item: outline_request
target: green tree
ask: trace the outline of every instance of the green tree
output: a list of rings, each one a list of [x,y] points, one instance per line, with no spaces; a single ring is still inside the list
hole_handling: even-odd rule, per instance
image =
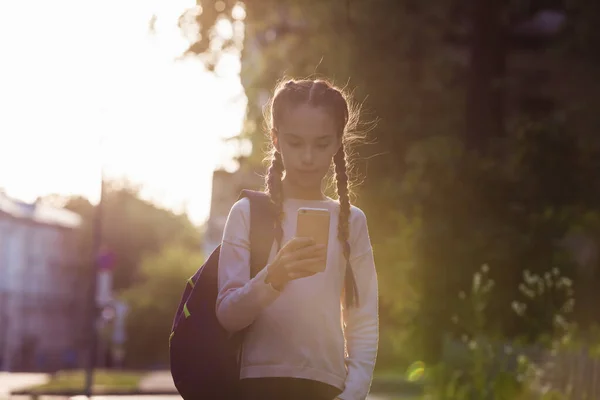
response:
[[[127,321],[126,363],[131,366],[142,367],[150,365],[165,365],[169,362],[168,340],[173,319],[187,280],[202,264],[204,260],[202,254],[180,245],[166,246],[159,254],[144,256],[140,270],[140,281],[134,286],[123,292],[121,298],[130,306]]]
[[[107,182],[104,197],[101,223],[102,227],[102,241],[115,255],[116,262],[114,276],[114,289],[118,291],[127,288],[136,283],[139,278],[138,268],[143,256],[158,253],[166,244],[179,243],[189,249],[198,249],[201,244],[201,235],[199,229],[193,225],[186,214],[178,215],[169,210],[158,207],[152,203],[143,199],[140,194],[140,188],[126,182]],[[80,233],[80,249],[81,259],[89,261],[84,271],[94,271],[93,265],[94,259],[92,254],[93,228],[96,209],[87,199],[79,197],[68,200],[65,207],[80,214],[83,219],[83,227]]]
[[[370,137],[376,142],[360,150],[359,171],[368,173],[357,203],[368,213],[382,286],[382,323],[396,332],[410,326],[423,347],[434,350],[443,332],[453,330],[449,319],[457,305],[456,293],[469,285],[473,273],[486,263],[491,267],[499,290],[489,306],[489,323],[506,335],[522,333],[506,305],[512,300],[523,270],[540,271],[558,265],[568,277],[575,273],[571,260],[556,246],[569,230],[590,225],[598,211],[600,143],[596,134],[600,121],[593,108],[598,104],[597,61],[593,54],[597,40],[597,2],[591,0],[507,2],[454,1],[446,2],[391,1],[246,1],[244,45],[242,51],[242,79],[249,102],[244,136],[254,143],[252,159],[259,162],[264,142],[263,103],[278,78],[287,75],[296,77],[324,75],[352,88],[368,120],[376,114],[378,122]],[[567,26],[559,40],[517,36],[513,28],[547,7],[566,10]],[[536,63],[543,66],[526,72],[522,64]],[[209,27],[214,19],[210,13],[202,22]],[[203,9],[222,2],[202,1]]]

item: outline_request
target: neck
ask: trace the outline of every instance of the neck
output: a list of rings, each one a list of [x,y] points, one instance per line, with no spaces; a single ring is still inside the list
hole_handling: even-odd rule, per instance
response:
[[[282,182],[284,195],[284,198],[292,198],[304,200],[323,200],[326,198],[321,189],[321,187],[309,188],[300,187],[294,184],[287,179],[284,178]]]

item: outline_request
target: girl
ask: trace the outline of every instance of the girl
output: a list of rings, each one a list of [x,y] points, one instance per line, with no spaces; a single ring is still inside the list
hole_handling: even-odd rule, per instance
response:
[[[231,333],[250,327],[244,338],[240,378],[244,398],[249,400],[282,399],[335,399],[352,400],[365,399],[370,388],[378,344],[378,285],[365,214],[359,209],[350,205],[346,159],[346,149],[353,120],[346,98],[340,90],[321,80],[291,80],[279,85],[271,102],[270,131],[272,144],[271,163],[266,180],[267,191],[280,214],[269,264],[251,280],[249,266],[249,234],[250,208],[248,199],[241,199],[232,207],[224,230],[219,267],[219,290],[216,313],[221,324]],[[314,244],[310,238],[294,238],[297,210],[302,207],[327,208],[332,215],[328,251]],[[334,162],[338,202],[326,197],[322,190],[324,178]],[[317,261],[327,262],[325,272],[313,274],[307,268]]]

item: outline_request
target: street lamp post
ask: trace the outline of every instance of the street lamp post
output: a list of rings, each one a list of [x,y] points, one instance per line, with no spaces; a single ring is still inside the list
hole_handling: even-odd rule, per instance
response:
[[[101,183],[100,198],[96,209],[93,230],[93,266],[90,279],[91,284],[89,294],[89,313],[90,319],[88,328],[89,330],[89,338],[90,342],[88,356],[88,360],[85,379],[85,395],[90,399],[92,394],[94,368],[96,364],[98,341],[98,333],[97,328],[99,313],[98,306],[96,300],[97,276],[97,271],[99,270],[101,261],[99,255],[102,244],[102,222],[103,204],[105,188],[104,179],[104,175],[102,172]]]

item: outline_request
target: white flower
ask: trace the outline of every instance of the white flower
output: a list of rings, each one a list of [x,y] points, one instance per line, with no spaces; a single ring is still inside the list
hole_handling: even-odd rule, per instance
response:
[[[520,303],[516,301],[513,301],[511,305],[513,309],[517,315],[522,316],[524,315],[526,309],[526,305],[524,303]]]
[[[561,309],[561,311],[565,312],[566,313],[572,312],[575,304],[575,299],[571,298],[566,301]]]
[[[521,283],[519,286],[519,290],[527,297],[531,298],[535,297],[535,292],[527,287],[525,284]]]
[[[549,288],[551,288],[553,285],[552,277],[551,277],[550,273],[545,273],[544,278],[545,278],[546,286]]]
[[[474,292],[478,292],[481,285],[481,276],[479,273],[475,273],[473,277],[473,290]]]
[[[545,384],[547,385],[542,386],[541,391],[543,395],[547,395],[551,388],[550,384]]]
[[[565,327],[566,325],[566,321],[564,317],[562,315],[558,314],[556,316],[555,314],[554,320],[555,324],[561,327]]]
[[[538,294],[540,294],[540,295],[544,293],[545,289],[544,281],[540,279],[539,281],[538,279],[537,289],[538,287]]]
[[[561,286],[570,287],[572,286],[572,282],[569,278],[565,277],[562,277],[559,282],[559,283]]]
[[[523,273],[524,278],[525,282],[529,285],[535,284],[538,279],[539,279],[537,275],[530,274],[532,273],[526,269]]]
[[[483,289],[485,291],[483,292],[489,293],[493,288],[495,284],[494,280],[490,279],[489,279]]]

